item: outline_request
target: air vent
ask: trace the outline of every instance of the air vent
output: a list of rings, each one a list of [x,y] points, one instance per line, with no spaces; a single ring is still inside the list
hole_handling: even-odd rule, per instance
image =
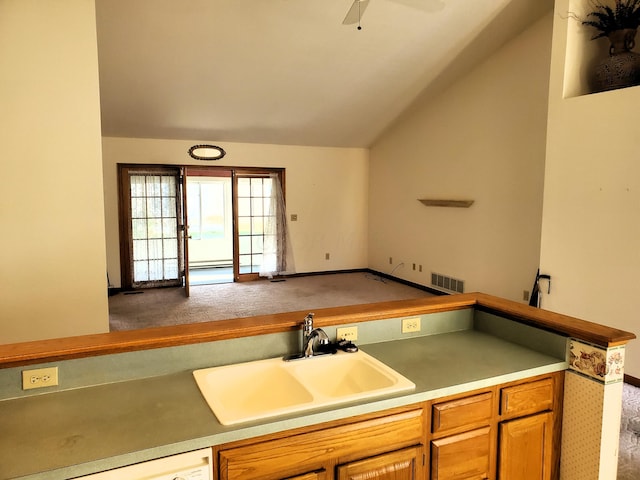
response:
[[[436,287],[458,293],[464,293],[464,281],[440,274],[431,272],[431,284]]]

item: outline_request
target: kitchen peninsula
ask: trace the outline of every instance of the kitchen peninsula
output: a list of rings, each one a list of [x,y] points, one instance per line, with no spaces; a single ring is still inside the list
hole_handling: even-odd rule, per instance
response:
[[[562,472],[563,479],[599,478],[585,473],[585,468],[600,471],[613,461],[610,442],[602,442],[602,436],[583,438],[574,433],[585,428],[599,429],[605,436],[619,413],[602,408],[620,393],[625,344],[634,338],[634,334],[478,293],[316,310],[316,324],[334,338],[336,327],[358,325],[360,348],[416,383],[415,391],[229,427],[221,426],[203,399],[190,373],[195,369],[281,356],[299,348],[300,324],[307,312],[295,312],[224,321],[0,346],[0,478],[69,478],[211,446],[220,458],[231,463],[244,460],[233,455],[293,433],[313,440],[325,428],[376,431],[371,422],[396,418],[409,434],[408,445],[398,444],[404,455],[424,454],[425,462],[417,471],[425,478],[438,478],[438,463],[457,434],[470,435],[466,426],[448,424],[447,412],[473,405],[473,442],[486,442],[487,455],[469,468],[484,468],[493,479],[498,469],[511,467],[496,464],[498,434],[495,428],[523,415],[535,417],[558,432],[562,423],[562,464],[550,455],[547,468],[550,479]],[[58,365],[61,383],[45,392],[20,389],[21,370]],[[531,392],[541,392],[539,405],[510,417],[504,400],[511,397],[510,405],[518,405],[518,398],[538,398]],[[401,334],[400,320],[408,317],[421,317],[421,332]],[[584,359],[605,359],[606,371]],[[215,478],[227,478],[228,472],[216,467]],[[344,457],[359,461],[357,448]],[[593,459],[584,459],[585,447],[595,454]],[[435,411],[442,427],[436,429]]]

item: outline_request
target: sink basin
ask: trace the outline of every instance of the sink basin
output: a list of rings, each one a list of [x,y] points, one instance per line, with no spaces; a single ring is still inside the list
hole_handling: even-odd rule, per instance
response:
[[[261,411],[271,411],[275,415],[287,412],[289,408],[308,404],[313,401],[313,397],[307,389],[302,385],[284,368],[277,363],[270,361],[260,361],[247,364],[239,364],[195,371],[194,375],[197,383],[209,405],[222,423],[227,424],[236,423],[232,420],[240,421],[246,417],[247,420],[258,418]],[[280,363],[285,364],[281,359]]]
[[[229,425],[343,403],[411,390],[415,388],[415,384],[386,365],[362,351],[354,353],[342,353],[286,362],[278,358],[197,370],[192,373],[205,399],[222,425]]]
[[[290,364],[290,369],[295,376],[300,379],[303,384],[310,383],[309,387],[319,396],[330,398],[355,397],[361,398],[362,395],[375,394],[392,389],[399,383],[400,378],[406,380],[397,373],[367,354],[359,351],[354,354],[338,354],[329,357],[309,359]]]

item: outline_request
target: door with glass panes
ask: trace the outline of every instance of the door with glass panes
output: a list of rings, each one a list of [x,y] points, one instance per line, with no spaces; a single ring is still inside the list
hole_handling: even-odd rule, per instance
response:
[[[189,295],[188,268],[188,230],[186,182],[190,169],[173,166],[144,166],[120,165],[121,257],[122,285],[124,289],[172,286],[185,286]],[[233,181],[233,265],[235,282],[258,279],[262,265],[265,242],[271,241],[272,232],[265,230],[273,215],[271,207],[274,177],[284,186],[284,169],[251,169],[231,170]]]
[[[235,170],[234,175],[235,238],[234,245],[234,277],[236,281],[243,281],[254,280],[259,277],[263,261],[265,245],[273,239],[268,238],[273,234],[268,227],[269,222],[273,221],[273,211],[272,206],[275,177],[284,186],[284,170],[268,169],[270,170]]]
[[[121,257],[122,281],[124,289],[174,286],[181,286],[185,283],[184,220],[183,216],[182,183],[179,169],[171,167],[136,167],[120,166],[120,175],[121,201],[121,247],[123,251]]]

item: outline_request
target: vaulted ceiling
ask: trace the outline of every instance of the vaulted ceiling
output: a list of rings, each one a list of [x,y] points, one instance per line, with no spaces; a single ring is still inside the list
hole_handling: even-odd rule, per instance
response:
[[[342,23],[354,0],[96,0],[102,127],[104,136],[113,136],[344,147],[369,147],[415,99],[434,96],[552,8],[554,0],[369,0],[361,17],[362,30]]]

